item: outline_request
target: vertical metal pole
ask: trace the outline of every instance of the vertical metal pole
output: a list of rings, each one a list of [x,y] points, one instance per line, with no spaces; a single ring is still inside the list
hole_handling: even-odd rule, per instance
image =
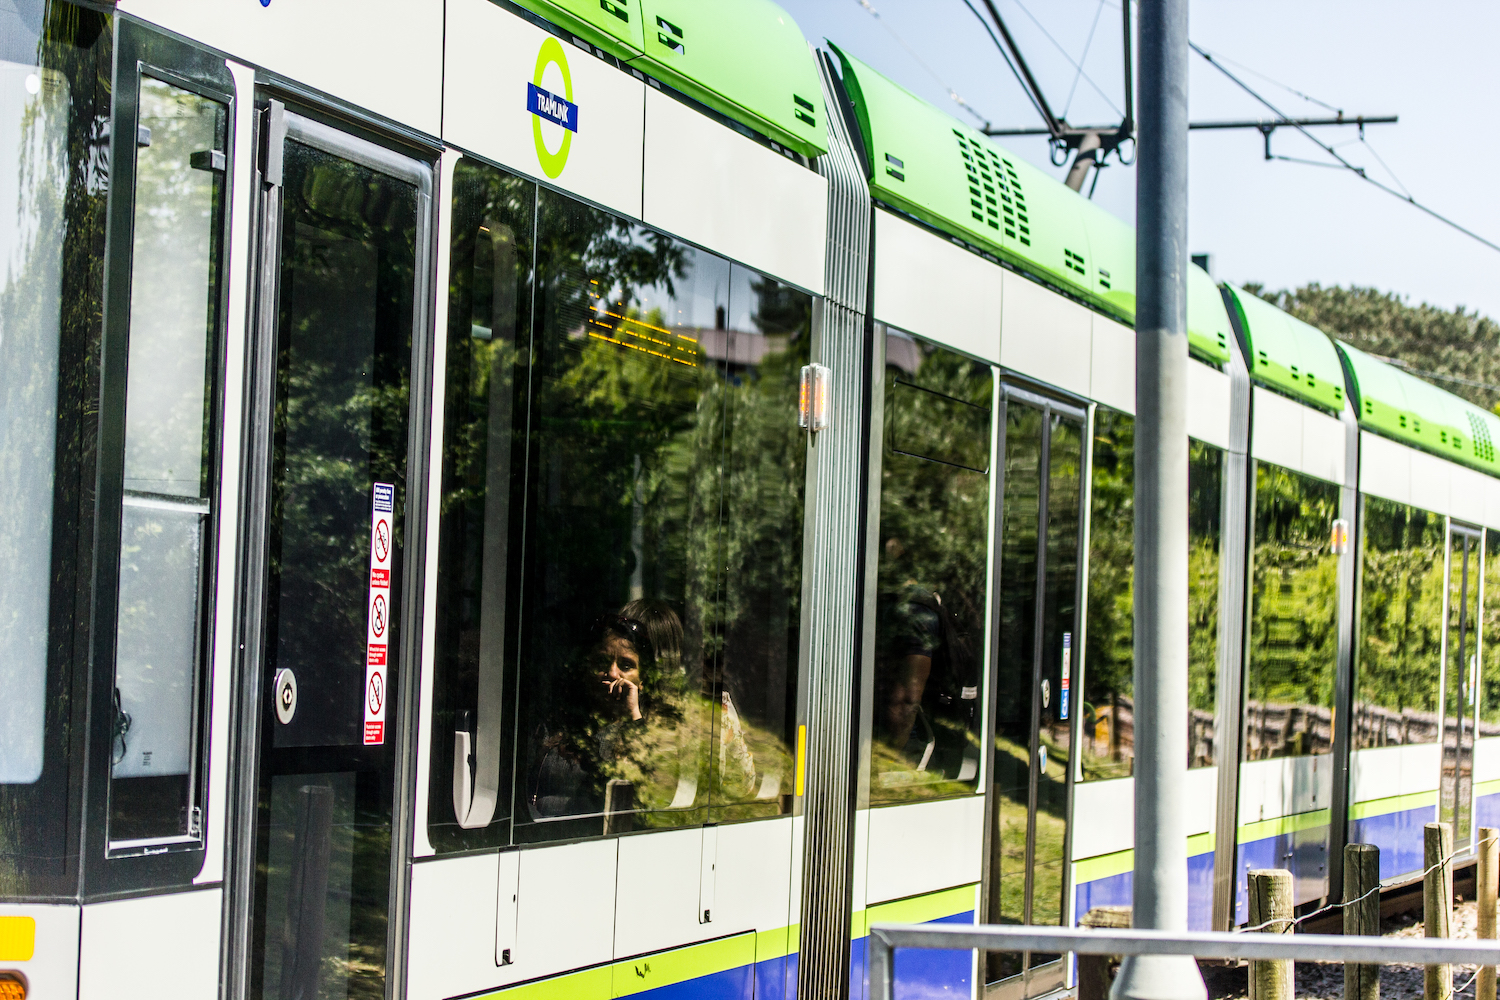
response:
[[[877,933],[871,933],[867,939],[870,958],[870,994],[874,1000],[894,1000],[893,949],[884,937]]]
[[[1138,928],[1186,930],[1188,890],[1184,789],[1187,765],[1188,671],[1188,490],[1186,284],[1187,272],[1188,0],[1144,0],[1139,9],[1140,94],[1137,181],[1137,240],[1135,554],[1134,636],[1135,798],[1133,925]],[[1202,1000],[1207,992],[1194,960],[1186,956],[1127,957],[1110,994],[1117,1000]]]

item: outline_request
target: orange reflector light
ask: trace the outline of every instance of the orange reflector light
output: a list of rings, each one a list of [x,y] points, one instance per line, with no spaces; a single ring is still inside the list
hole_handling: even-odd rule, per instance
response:
[[[823,365],[811,364],[802,367],[799,397],[799,427],[815,432],[828,427],[831,407],[831,370]]]
[[[19,978],[11,973],[0,972],[0,1000],[25,1000],[27,995],[26,984]]]
[[[1348,552],[1349,547],[1350,525],[1348,519],[1336,519],[1333,523],[1331,535],[1331,553],[1337,555],[1342,555]]]

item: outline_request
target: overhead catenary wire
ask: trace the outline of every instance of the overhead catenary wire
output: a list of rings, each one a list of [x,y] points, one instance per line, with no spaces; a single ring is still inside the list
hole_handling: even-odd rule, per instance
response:
[[[1369,175],[1365,168],[1353,164],[1332,147],[1318,139],[1304,126],[1295,122],[1267,99],[1233,73],[1215,56],[1195,43],[1189,42],[1190,47],[1211,65],[1278,117],[1286,127],[1294,128],[1335,160],[1339,166],[1382,191],[1405,202],[1453,229],[1496,251],[1500,251],[1500,245],[1484,237],[1413,198],[1409,193],[1403,193]],[[1277,155],[1274,159],[1322,166],[1336,166]]]
[[[1290,93],[1303,100],[1334,112],[1341,117],[1345,114],[1344,109],[1324,101],[1305,92],[1281,82],[1251,67],[1218,53],[1213,53],[1218,59],[1227,64],[1234,66]]]
[[[999,52],[1039,116],[1047,121],[1048,115],[1036,99],[1022,74],[1011,58],[1006,48],[995,35],[988,22],[973,5],[971,0],[961,0],[979,22]]]
[[[1046,28],[1038,18],[1019,0],[1012,0],[1015,4],[1037,27],[1048,40],[1089,84],[1110,107],[1114,111],[1123,117],[1124,113],[1101,87],[1083,70],[1080,62],[1074,60],[1068,52]]]
[[[918,54],[905,40],[882,16],[869,0],[855,0],[861,7],[866,10],[927,74],[944,89],[952,100],[987,128],[991,125],[991,120],[972,106],[959,94],[934,70]]]
[[[1063,109],[1062,116],[1065,120],[1071,106],[1071,102],[1076,93],[1078,83],[1083,75],[1082,63],[1086,62],[1089,51],[1105,6],[1104,0],[1100,0],[1098,5],[1087,37],[1076,67],[1076,71]]]

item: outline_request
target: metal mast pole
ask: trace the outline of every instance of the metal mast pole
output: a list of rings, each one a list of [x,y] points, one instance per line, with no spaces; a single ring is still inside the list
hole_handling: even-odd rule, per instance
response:
[[[1187,763],[1188,669],[1188,492],[1186,281],[1187,272],[1188,0],[1141,0],[1139,7],[1139,127],[1137,179],[1136,458],[1135,464],[1134,691],[1135,789],[1133,927],[1181,931],[1187,926],[1187,866],[1184,806]],[[1194,960],[1185,956],[1127,957],[1111,991],[1112,1000],[1203,1000],[1207,992]]]

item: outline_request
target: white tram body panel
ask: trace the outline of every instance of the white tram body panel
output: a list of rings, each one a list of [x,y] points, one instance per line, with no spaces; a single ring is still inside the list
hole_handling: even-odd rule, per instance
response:
[[[263,4],[256,0],[221,0],[199,4],[189,0],[126,0],[118,9],[195,41],[406,126],[434,136],[439,131],[442,112],[443,47],[445,4],[442,0],[377,0],[371,3],[348,1],[310,5],[290,3]]]
[[[603,207],[632,218],[642,217],[643,140],[646,84],[486,0],[449,0],[446,7],[444,99],[441,135],[450,144],[539,179],[543,178]],[[550,89],[569,98],[578,108],[577,132],[568,133],[552,122],[538,122],[525,103],[526,87],[538,73]],[[565,136],[570,147],[559,170],[552,160],[544,167],[538,151],[538,138],[548,152],[558,152]],[[546,56],[562,53],[560,61],[547,59],[541,50],[546,46]],[[564,64],[569,76],[561,78]]]
[[[222,892],[215,888],[84,905],[82,909],[79,951],[78,996],[84,998],[160,996],[163,992],[179,997],[210,998],[218,995],[220,969],[219,956]],[[143,970],[140,978],[120,974],[127,969]]]

